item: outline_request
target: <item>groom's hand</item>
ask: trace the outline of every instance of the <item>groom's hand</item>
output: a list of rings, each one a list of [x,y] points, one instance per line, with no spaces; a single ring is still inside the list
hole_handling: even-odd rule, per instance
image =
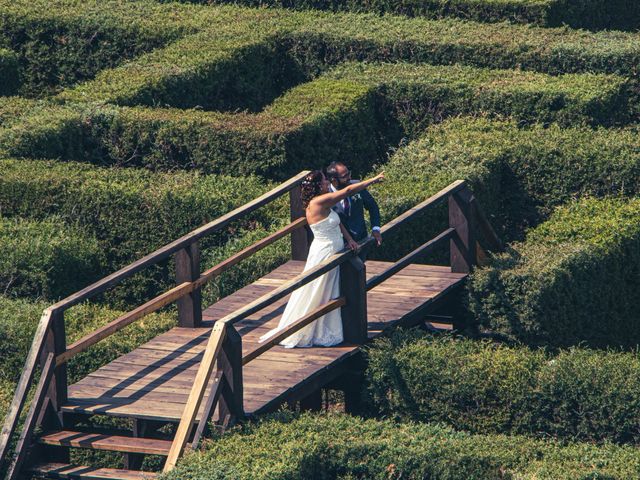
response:
[[[372,235],[376,242],[377,246],[380,246],[382,243],[382,237],[380,231],[376,230],[372,232]]]

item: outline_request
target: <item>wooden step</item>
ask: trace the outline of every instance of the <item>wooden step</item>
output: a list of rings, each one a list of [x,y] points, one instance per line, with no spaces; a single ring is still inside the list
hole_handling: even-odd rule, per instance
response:
[[[133,453],[161,455],[168,455],[172,442],[167,440],[144,438],[140,437],[138,438],[97,433],[90,433],[71,431],[58,431],[45,434],[39,437],[38,441],[43,444],[61,446]]]
[[[61,463],[47,463],[34,466],[29,469],[29,473],[38,478],[63,479],[103,480],[135,480],[156,479],[157,473],[118,469],[98,468],[72,465]]]

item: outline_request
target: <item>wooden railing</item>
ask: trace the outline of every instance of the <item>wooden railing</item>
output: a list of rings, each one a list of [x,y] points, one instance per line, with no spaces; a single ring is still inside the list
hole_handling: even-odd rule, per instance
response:
[[[200,326],[202,309],[200,299],[200,291],[202,286],[237,263],[285,236],[291,234],[292,259],[305,259],[310,239],[300,200],[300,183],[308,172],[304,171],[277,187],[248,203],[187,234],[108,276],[54,304],[45,310],[39,323],[11,404],[0,435],[0,465],[6,460],[8,448],[23,409],[38,366],[42,367],[41,377],[32,406],[38,406],[45,397],[54,412],[60,412],[60,406],[67,400],[67,381],[66,362],[74,356],[132,323],[172,303],[177,301],[179,326]],[[171,257],[175,257],[177,286],[151,300],[66,347],[64,312],[69,308],[108,290],[140,271]],[[198,241],[280,197],[287,192],[290,196],[290,212],[292,223],[250,246],[204,272],[200,273]],[[29,414],[19,440],[16,459],[10,469],[10,477],[18,472],[23,458],[24,443],[28,441],[38,416]]]
[[[361,244],[358,253],[343,249],[320,264],[304,272],[277,288],[217,321],[213,329],[164,468],[165,473],[173,468],[187,447],[193,428],[197,428],[190,446],[195,449],[201,437],[203,426],[213,414],[219,398],[225,398],[219,392],[229,375],[241,382],[243,366],[269,350],[275,345],[323,315],[338,308],[342,309],[343,332],[346,344],[365,344],[368,335],[366,293],[444,242],[449,240],[452,271],[468,273],[476,263],[476,224],[478,223],[492,249],[502,249],[493,230],[464,181],[456,181],[441,191],[382,226],[381,235],[387,235],[412,219],[445,200],[449,202],[449,228],[413,251],[391,266],[386,271],[367,281],[364,264],[358,255],[373,245],[374,239],[370,237]],[[268,306],[335,268],[340,268],[341,290],[342,296],[318,307],[308,314],[276,333],[261,345],[241,358],[237,356],[233,360],[227,355],[224,359],[225,343],[230,334],[235,338],[240,338],[233,325]],[[242,397],[226,400],[226,404],[238,405],[234,413],[227,408],[219,414],[219,419],[225,424],[225,415],[231,414],[242,415]],[[214,368],[217,363],[217,373],[207,403],[197,423],[196,419]],[[232,395],[242,391],[226,387],[226,391]]]
[[[179,326],[198,327],[201,323],[200,289],[209,281],[239,262],[287,235],[291,235],[293,260],[305,260],[308,251],[310,237],[300,200],[299,184],[307,172],[302,172],[283,184],[241,207],[203,226],[46,309],[39,324],[0,437],[0,460],[4,459],[34,377],[38,361],[42,367],[40,381],[18,444],[16,460],[10,472],[19,472],[25,449],[38,419],[37,413],[45,403],[56,413],[67,398],[66,362],[74,356],[137,320],[173,302],[177,302]],[[165,465],[165,471],[172,469],[191,440],[191,447],[196,447],[217,407],[219,422],[224,426],[244,415],[242,368],[281,341],[331,311],[341,308],[345,342],[357,345],[367,342],[367,292],[444,242],[449,241],[452,271],[468,273],[476,263],[476,224],[493,249],[503,248],[464,181],[457,181],[384,225],[381,230],[383,237],[440,202],[448,199],[449,227],[378,275],[367,282],[365,265],[358,255],[372,247],[374,240],[370,237],[361,244],[357,252],[344,250],[272,291],[219,320],[214,324]],[[176,264],[176,286],[68,346],[65,339],[64,310],[111,288],[143,269],[174,255]],[[342,296],[321,306],[277,333],[255,349],[243,356],[240,336],[234,327],[235,323],[261,310],[335,268],[340,268]],[[290,194],[291,224],[200,273],[198,240],[278,198],[286,192]],[[207,389],[211,383],[209,395],[199,419],[198,414]]]

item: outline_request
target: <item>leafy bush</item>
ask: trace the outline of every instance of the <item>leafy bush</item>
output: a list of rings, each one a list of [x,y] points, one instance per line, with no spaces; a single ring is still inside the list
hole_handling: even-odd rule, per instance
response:
[[[109,270],[115,270],[139,258],[262,194],[268,187],[254,177],[240,177],[204,176],[192,173],[152,173],[144,170],[104,168],[70,162],[64,163],[49,161],[4,159],[0,163],[0,211],[6,216],[17,216],[33,219],[44,219],[55,214],[71,225],[76,225],[95,236],[106,256]],[[269,228],[276,218],[284,217],[284,199],[203,240],[202,248],[221,246],[240,229]],[[122,294],[134,302],[166,287],[173,277],[171,264],[164,262],[157,269],[141,273],[123,287]]]
[[[70,228],[59,219],[51,217],[44,221],[35,221],[0,218],[0,246],[5,254],[0,257],[0,291],[13,296],[32,296],[53,299],[68,295],[82,288],[98,278],[102,271],[104,260],[101,249],[96,240],[77,228]]]
[[[371,12],[382,14],[399,14],[411,16],[422,16],[436,19],[450,16],[482,22],[495,22],[508,21],[516,23],[530,23],[546,27],[568,25],[575,28],[610,29],[636,29],[640,24],[640,12],[635,1],[622,0],[605,2],[601,0],[580,1],[574,0],[548,0],[540,1],[524,0],[485,1],[457,0],[452,1],[436,0],[409,1],[400,3],[387,0],[372,0],[365,2],[352,0],[205,0],[184,0],[193,3],[232,3],[256,7],[261,6],[272,6],[299,9],[316,9],[338,11]]]
[[[0,96],[7,95],[11,95],[17,92],[20,82],[18,68],[18,60],[16,54],[10,50],[0,48]]]
[[[378,340],[367,350],[368,364],[366,372],[369,405],[372,413],[402,420],[446,423],[455,428],[477,433],[497,433],[520,434],[586,441],[612,441],[618,443],[640,443],[638,408],[640,399],[637,394],[640,380],[640,356],[636,353],[627,353],[572,349],[552,355],[540,350],[533,351],[525,347],[507,347],[488,342],[429,336],[413,331],[395,333],[392,337]]]
[[[125,59],[134,57],[144,52],[161,46],[193,30],[184,17],[181,24],[167,19],[175,18],[175,11],[169,7],[154,8],[151,1],[136,6],[120,2],[88,2],[82,5],[77,2],[50,2],[39,0],[31,2],[7,0],[0,2],[0,42],[15,50],[18,56],[23,84],[20,93],[32,96],[40,96],[44,93],[91,78],[102,69],[113,67]],[[163,12],[166,16],[163,22],[155,21]]]
[[[529,231],[524,242],[512,244],[508,252],[496,256],[489,267],[475,270],[469,285],[470,309],[481,326],[516,338],[530,345],[568,346],[582,342],[595,346],[613,345],[634,348],[640,340],[640,318],[636,303],[640,300],[637,283],[640,273],[640,200],[606,199],[586,199],[558,208],[548,221]]]
[[[24,299],[11,299],[0,296],[0,311],[4,312],[0,320],[0,382],[17,382],[21,372],[43,310],[50,305],[41,301],[37,302]],[[72,358],[69,363],[69,383],[76,382],[99,367],[130,351],[175,325],[175,314],[172,312],[152,314],[128,326],[119,332],[98,343],[86,351]],[[68,345],[123,314],[123,312],[89,304],[81,304],[65,312],[65,323],[66,337]]]
[[[270,478],[305,479],[405,478],[478,479],[581,479],[593,478],[624,479],[637,477],[640,472],[640,458],[635,447],[599,446],[576,443],[565,445],[556,442],[498,435],[474,435],[455,431],[445,426],[412,424],[397,425],[389,421],[364,420],[344,415],[317,416],[303,415],[296,418],[282,414],[275,418],[245,427],[208,443],[204,451],[190,454],[171,472],[160,477],[164,479],[204,480],[228,478],[257,480]]]
[[[640,145],[636,128],[622,129],[561,128],[553,124],[546,127],[536,124],[521,128],[513,121],[499,121],[480,118],[461,117],[447,120],[441,124],[433,126],[421,137],[396,151],[384,168],[387,181],[373,189],[382,211],[383,223],[390,220],[458,179],[467,180],[482,208],[501,238],[507,241],[521,239],[524,231],[546,219],[556,207],[576,197],[614,195],[631,196],[640,194]],[[446,207],[414,221],[387,241],[378,255],[383,256],[397,256],[404,254],[444,230],[448,223]]]
[[[489,115],[510,114],[522,122],[605,123],[625,122],[637,116],[634,83],[621,77],[601,75],[567,75],[556,77],[537,73],[482,69],[460,66],[439,67],[401,64],[346,64],[313,81],[291,89],[258,114],[206,112],[156,108],[70,105],[62,106],[34,101],[23,113],[7,119],[0,135],[0,145],[7,155],[85,160],[100,164],[135,165],[154,169],[193,168],[210,173],[257,174],[282,180],[304,168],[319,168],[334,160],[347,160],[355,170],[363,172],[369,170],[373,159],[384,160],[388,144],[395,144],[404,135],[413,136],[427,125],[448,116],[470,112]],[[7,100],[4,107],[7,118],[13,111]]]

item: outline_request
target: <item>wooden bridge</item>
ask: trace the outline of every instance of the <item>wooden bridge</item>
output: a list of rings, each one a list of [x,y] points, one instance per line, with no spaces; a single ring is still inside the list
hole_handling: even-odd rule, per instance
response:
[[[344,390],[346,411],[357,410],[361,370],[359,347],[393,327],[431,321],[457,328],[455,316],[447,313],[455,309],[466,276],[484,251],[475,235],[481,233],[491,249],[501,249],[500,243],[464,181],[458,181],[383,226],[383,237],[438,203],[448,202],[449,224],[444,231],[395,263],[361,260],[373,243],[371,237],[362,243],[358,252],[341,251],[316,267],[302,273],[311,237],[300,202],[299,184],[307,172],[303,172],[268,193],[165,246],[134,263],[59,302],[44,311],[0,437],[0,459],[7,467],[7,479],[34,476],[46,478],[134,479],[155,477],[154,473],[139,471],[145,454],[166,456],[164,471],[171,470],[187,448],[196,448],[212,418],[223,429],[239,418],[272,411],[284,404],[298,405],[302,409],[319,409],[323,387]],[[175,255],[177,286],[70,345],[65,342],[64,311],[118,284],[127,277]],[[176,301],[178,308],[178,326],[104,366],[72,386],[67,384],[66,362],[75,355],[144,316]],[[198,241],[288,192],[290,196],[291,224],[205,271],[200,270]],[[266,246],[290,234],[293,259],[263,277],[202,311],[200,290],[205,283]],[[336,267],[340,269],[342,295],[300,319],[266,343],[258,344],[257,337],[276,326],[290,293]],[[283,349],[278,342],[328,312],[341,307],[345,342],[334,347]],[[126,470],[70,465],[69,448],[83,448],[124,452]],[[131,431],[113,431],[95,428],[86,420],[91,414],[131,418]],[[450,267],[426,265],[414,262],[443,244],[450,246]],[[41,372],[20,435],[15,431],[38,367]],[[166,424],[175,424],[174,434],[167,434]]]

